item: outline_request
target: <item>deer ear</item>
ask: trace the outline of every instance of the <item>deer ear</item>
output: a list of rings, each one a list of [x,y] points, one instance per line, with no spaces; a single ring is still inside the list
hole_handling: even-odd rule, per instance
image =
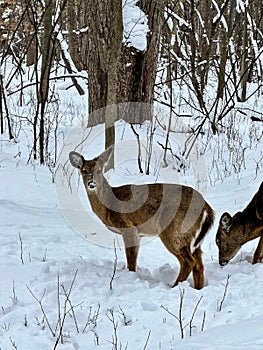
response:
[[[113,146],[111,146],[105,150],[99,157],[99,159],[103,165],[105,167],[106,167],[113,153]]]
[[[69,154],[69,159],[72,166],[76,168],[81,169],[83,167],[84,163],[84,157],[80,154],[76,152],[72,151]]]
[[[229,213],[225,212],[226,213],[223,213],[220,219],[219,223],[223,230],[229,231],[230,228],[232,224],[232,220],[233,222],[231,215]]]

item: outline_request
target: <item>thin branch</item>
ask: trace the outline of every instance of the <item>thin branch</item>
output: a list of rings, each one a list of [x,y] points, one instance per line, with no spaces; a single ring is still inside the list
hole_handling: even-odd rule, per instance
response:
[[[142,165],[142,161],[141,148],[140,137],[138,133],[136,131],[133,124],[130,124],[132,130],[136,137],[138,146],[138,155],[137,160],[140,173],[143,173]]]
[[[189,323],[190,331],[190,336],[192,336],[192,329],[194,328],[193,324],[193,320],[198,307],[203,297],[204,296],[201,296],[198,301],[193,311],[192,316]]]
[[[205,323],[206,315],[206,311],[204,311],[203,316],[201,328],[202,333],[204,331]]]
[[[149,340],[151,334],[151,330],[150,330],[147,337],[145,344],[143,348],[143,350],[146,350]]]
[[[62,76],[60,76],[50,77],[49,79],[50,81],[55,80],[63,79],[68,78],[74,79],[75,78],[79,78],[87,80],[89,79],[87,77],[80,74],[66,74]],[[39,82],[34,82],[27,84],[16,90],[9,91],[7,94],[7,96],[10,96],[18,92],[20,92],[27,88],[34,86],[37,84],[39,84]],[[87,82],[86,83],[87,85]]]
[[[55,333],[52,329],[51,325],[50,324],[47,316],[42,304],[42,300],[45,294],[45,290],[46,291],[45,289],[41,299],[38,299],[34,294],[31,289],[27,286],[28,291],[29,291],[32,296],[37,302],[39,305],[44,318],[51,333],[54,338],[56,334]]]
[[[221,311],[226,298],[228,286],[229,286],[229,281],[231,276],[229,273],[227,276],[227,280],[225,285],[224,288],[224,292],[220,303],[218,308],[218,312],[220,312]]]
[[[110,281],[110,289],[112,292],[113,286],[113,281],[114,281],[117,269],[118,258],[117,253],[115,242],[115,239],[114,241],[114,262],[113,271]]]
[[[19,233],[20,248],[20,257],[22,264],[24,264],[23,253],[23,244],[20,232]]]

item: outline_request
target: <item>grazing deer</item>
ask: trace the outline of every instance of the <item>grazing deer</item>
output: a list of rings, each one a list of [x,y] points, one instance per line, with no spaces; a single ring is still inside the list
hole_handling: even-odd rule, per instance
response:
[[[201,245],[204,238],[214,221],[214,214],[212,209],[199,192],[190,187],[174,184],[155,183],[146,185],[125,185],[118,187],[111,187],[102,173],[112,154],[112,148],[109,148],[98,157],[91,160],[85,160],[83,156],[76,152],[70,152],[69,157],[72,166],[79,168],[92,209],[109,230],[122,235],[125,247],[127,266],[130,271],[136,271],[136,264],[140,241],[140,237],[147,235],[152,236],[158,235],[168,250],[178,258],[180,265],[180,272],[173,286],[186,279],[192,271],[195,288],[200,289],[204,286],[204,280]]]
[[[260,236],[259,242],[253,257],[253,264],[261,262],[263,258],[263,182],[262,182],[257,193],[256,193],[251,201],[242,212],[237,212],[233,217],[227,212],[221,215],[218,230],[216,236],[216,241],[219,251],[219,264],[222,266],[226,265],[237,253],[243,244]]]

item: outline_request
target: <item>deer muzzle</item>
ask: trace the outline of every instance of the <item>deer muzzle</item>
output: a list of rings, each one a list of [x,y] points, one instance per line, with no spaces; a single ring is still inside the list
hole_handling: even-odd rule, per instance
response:
[[[90,190],[94,190],[95,189],[97,185],[96,182],[93,181],[93,180],[89,180],[91,181],[88,181],[88,187]]]
[[[219,258],[219,262],[220,266],[224,266],[228,264],[229,260],[223,259],[224,258]]]

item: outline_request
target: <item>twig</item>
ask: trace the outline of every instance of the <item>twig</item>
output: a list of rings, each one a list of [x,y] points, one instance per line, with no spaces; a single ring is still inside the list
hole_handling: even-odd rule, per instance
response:
[[[66,297],[65,302],[65,308],[66,314],[72,312],[72,316],[74,321],[77,333],[79,333],[79,329],[76,316],[74,310],[75,306],[74,306],[69,298],[70,296],[65,289],[64,285],[62,284],[61,286],[63,290]],[[68,311],[66,309],[66,304],[68,303],[70,307]],[[79,303],[77,306],[78,306],[82,304],[83,303]]]
[[[183,288],[183,292],[180,288],[180,296],[179,313],[179,318],[178,316],[179,323],[181,334],[181,338],[184,338],[184,334],[183,319],[182,313],[183,307],[183,303],[185,291]]]
[[[137,158],[138,166],[140,173],[143,173],[142,164],[141,148],[140,137],[138,133],[136,131],[133,125],[134,124],[130,124],[132,130],[136,137],[138,146],[138,154]]]
[[[263,119],[261,118],[256,117],[252,116],[250,118],[252,121],[263,122]]]
[[[193,323],[194,318],[199,305],[203,297],[203,296],[200,297],[195,306],[193,310],[192,315],[190,321],[186,324],[184,326],[183,309],[183,304],[184,300],[185,290],[183,289],[184,290],[180,290],[180,301],[179,305],[178,316],[177,316],[162,305],[161,304],[161,308],[162,308],[177,320],[179,324],[181,336],[182,340],[184,337],[184,330],[189,324],[190,330],[190,336],[192,336],[192,329],[194,328]],[[204,313],[201,329],[202,330],[204,329],[205,315],[205,311]]]
[[[113,309],[109,309],[107,314],[106,315],[111,322],[112,322],[114,333],[112,337],[112,341],[111,343],[113,347],[112,346],[112,350],[118,350],[118,335],[117,331],[118,327],[118,321],[115,320],[114,313]]]
[[[206,311],[204,311],[203,316],[201,328],[202,333],[204,330],[206,316]]]
[[[20,248],[20,257],[22,264],[24,264],[23,253],[23,244],[20,232],[19,233]]]
[[[52,329],[51,325],[50,325],[49,321],[42,304],[42,300],[45,294],[46,290],[44,290],[43,294],[41,298],[42,299],[38,299],[34,294],[31,289],[27,286],[27,288],[30,293],[37,302],[39,305],[44,318],[51,333],[54,338],[56,334],[55,333]]]
[[[11,343],[13,349],[17,350],[18,349],[16,344],[15,341],[13,341],[11,337],[9,339]]]
[[[223,295],[220,303],[218,308],[218,312],[220,312],[221,311],[226,298],[227,291],[229,284],[229,282],[231,275],[228,274],[227,276],[227,280],[225,286]]]
[[[60,301],[58,296],[59,308],[59,313],[58,322],[60,326],[59,327],[59,333],[56,339],[53,349],[54,350],[56,349],[59,342],[61,340],[62,345],[63,343],[63,331],[66,318],[67,314],[71,312],[74,308],[69,298],[71,293],[77,276],[78,270],[76,270],[68,292],[66,290],[63,285],[64,284],[61,284],[61,288],[63,289],[65,297],[66,297],[64,303],[63,317],[61,319],[60,312]],[[67,310],[67,306],[68,302],[70,304],[70,308],[71,309]],[[59,284],[58,286],[58,294],[59,292]],[[59,282],[59,277],[58,279],[58,284]]]
[[[15,290],[15,282],[13,279],[13,284],[12,288],[13,296],[9,298],[13,299],[12,300],[14,305],[15,304],[16,304],[18,300]]]
[[[91,332],[93,332],[94,336],[95,345],[99,345],[99,336],[97,330],[97,325],[98,317],[100,313],[100,303],[98,303],[98,307],[95,311],[92,317],[91,315],[92,307],[90,307],[90,311],[89,313],[88,320],[85,325],[82,331],[82,333],[84,333],[88,326]]]
[[[190,336],[192,336],[192,329],[194,328],[193,324],[193,320],[199,304],[200,304],[201,300],[202,300],[203,296],[201,296],[196,305],[193,311],[192,316],[189,323],[190,331]]]
[[[119,306],[120,312],[118,312],[122,315],[123,319],[123,324],[126,326],[130,325],[132,323],[132,319],[128,317],[127,316],[124,311],[121,307],[119,304]]]
[[[181,336],[181,339],[185,338],[184,337],[184,332],[183,319],[182,312],[183,306],[183,302],[185,290],[181,291],[180,289],[180,298],[179,311],[179,315],[177,316],[170,311],[165,307],[162,304],[161,307],[162,308],[177,320],[179,324]]]
[[[79,78],[84,80],[88,80],[89,79],[85,76],[80,74],[76,74],[72,73],[74,74],[65,74],[61,76],[50,77],[49,79],[50,81],[55,80],[63,79],[68,78]],[[25,89],[36,85],[40,83],[36,81],[35,82],[29,83],[25,85],[18,89],[10,91],[7,94],[7,96],[10,96],[17,93],[22,91]]]
[[[151,333],[151,330],[150,330],[147,337],[145,344],[143,348],[143,350],[146,350],[148,343]]]
[[[117,264],[118,260],[116,247],[115,240],[114,241],[114,256],[115,254],[114,262],[113,271],[110,281],[110,288],[111,292],[113,288],[113,281],[114,281],[117,269]]]
[[[43,258],[42,257],[42,262],[46,262],[47,260],[47,248],[45,248],[45,250]]]
[[[57,279],[57,298],[58,320],[55,331],[56,334],[57,330],[58,325],[60,330],[61,328],[61,311],[60,294],[60,278],[58,274]]]

